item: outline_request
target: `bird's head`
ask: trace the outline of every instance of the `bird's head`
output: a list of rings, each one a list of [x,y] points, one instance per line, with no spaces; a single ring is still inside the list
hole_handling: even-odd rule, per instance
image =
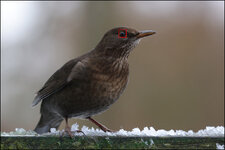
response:
[[[140,39],[141,39],[144,37],[150,36],[156,33],[155,31],[149,30],[141,31],[137,31],[137,30],[125,27],[116,27],[118,28],[114,28],[105,33],[105,34],[99,43],[96,48],[97,51],[104,54],[105,55],[115,57],[122,57],[127,58],[131,50],[139,43]]]

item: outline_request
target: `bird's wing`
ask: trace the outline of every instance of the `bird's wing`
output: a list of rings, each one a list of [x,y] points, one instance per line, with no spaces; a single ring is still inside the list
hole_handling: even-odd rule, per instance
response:
[[[67,63],[53,74],[48,80],[43,87],[43,88],[38,91],[36,95],[32,104],[32,108],[33,107],[38,104],[41,100],[43,100],[48,97],[61,90],[70,83],[73,79],[77,77],[77,74],[79,74],[85,69],[83,69],[84,67],[83,62],[82,64],[80,60],[75,60],[72,60]]]

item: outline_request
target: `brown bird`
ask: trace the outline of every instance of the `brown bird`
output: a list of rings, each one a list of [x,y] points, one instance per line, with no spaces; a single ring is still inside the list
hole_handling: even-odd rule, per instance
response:
[[[128,81],[129,70],[128,57],[133,48],[138,44],[141,38],[155,34],[153,30],[148,30],[139,32],[134,29],[123,27],[119,27],[110,30],[106,33],[96,47],[89,52],[77,58],[71,60],[64,65],[52,75],[44,85],[38,92],[32,104],[33,107],[42,101],[40,112],[41,113],[41,117],[34,131],[40,134],[50,131],[50,128],[58,128],[63,120],[64,118],[66,121],[66,126],[65,130],[70,136],[71,134],[70,128],[68,125],[68,118],[83,118],[88,119],[94,123],[105,132],[112,131],[93,119],[92,116],[100,113],[106,110],[117,100],[124,90]]]

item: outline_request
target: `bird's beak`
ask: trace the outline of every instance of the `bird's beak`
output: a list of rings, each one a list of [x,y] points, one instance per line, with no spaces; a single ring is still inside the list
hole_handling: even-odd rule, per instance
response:
[[[146,30],[144,31],[140,31],[138,35],[137,34],[137,38],[141,38],[155,34],[157,32],[150,30]]]

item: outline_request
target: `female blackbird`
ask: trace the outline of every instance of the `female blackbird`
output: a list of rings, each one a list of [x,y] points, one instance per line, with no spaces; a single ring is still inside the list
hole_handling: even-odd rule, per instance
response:
[[[112,131],[107,128],[96,121],[91,117],[108,109],[110,105],[114,103],[117,100],[124,90],[127,84],[129,71],[128,56],[131,51],[139,42],[141,38],[155,34],[155,31],[148,30],[139,32],[133,29],[125,27],[120,27],[108,30],[96,47],[89,52],[77,58],[71,60],[64,65],[52,75],[44,85],[38,92],[31,106],[37,105],[41,100],[42,102],[40,111],[41,117],[34,131],[40,134],[50,131],[50,128],[58,128],[63,120],[64,118],[66,121],[66,131],[71,135],[70,129],[68,125],[68,118],[83,118],[88,119],[94,123],[104,131]]]

